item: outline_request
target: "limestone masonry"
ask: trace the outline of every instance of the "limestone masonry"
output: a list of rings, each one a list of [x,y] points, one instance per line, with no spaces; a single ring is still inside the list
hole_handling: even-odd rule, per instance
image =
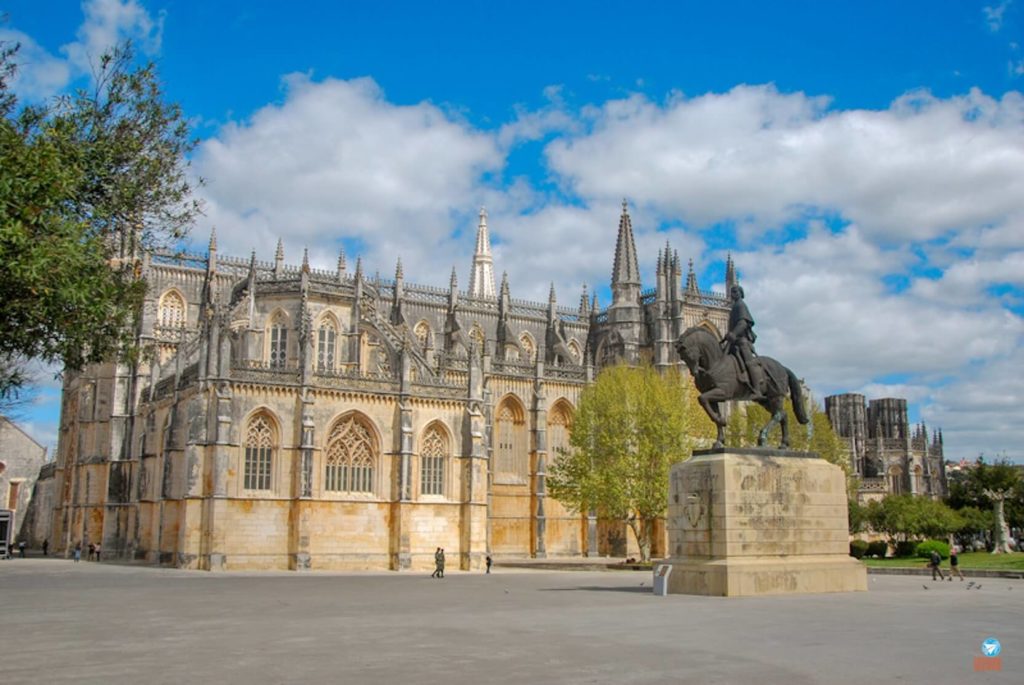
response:
[[[672,343],[685,328],[703,324],[719,335],[729,312],[724,296],[699,289],[691,264],[685,279],[678,254],[667,247],[658,254],[656,287],[643,291],[630,217],[624,202],[613,265],[611,305],[603,309],[584,291],[577,307],[558,306],[553,288],[547,304],[513,299],[507,278],[496,288],[485,212],[481,211],[469,291],[460,291],[454,270],[447,288],[406,283],[399,260],[394,280],[367,279],[358,260],[350,272],[343,254],[331,272],[286,264],[280,242],[273,262],[219,255],[212,235],[207,256],[122,252],[149,286],[137,340],[150,354],[139,363],[108,363],[66,375],[53,484],[55,499],[50,547],[65,552],[79,542],[101,544],[103,558],[136,559],[194,569],[399,569],[432,567],[434,550],[443,546],[451,566],[479,569],[485,556],[560,556],[625,553],[623,526],[569,513],[545,495],[545,465],[566,444],[580,392],[600,368],[620,360],[678,365]],[[726,285],[737,279],[730,259]]]

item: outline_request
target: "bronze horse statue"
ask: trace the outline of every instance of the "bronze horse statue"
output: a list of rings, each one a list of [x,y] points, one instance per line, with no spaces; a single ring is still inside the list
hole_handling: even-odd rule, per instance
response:
[[[700,394],[699,402],[718,429],[715,448],[723,448],[726,423],[719,410],[719,403],[730,400],[751,400],[753,393],[742,376],[739,362],[736,357],[725,352],[716,336],[705,327],[697,326],[686,330],[676,341],[676,351],[689,368]],[[758,434],[758,446],[765,446],[770,430],[778,423],[781,427],[782,436],[780,448],[789,447],[788,422],[784,404],[785,396],[790,395],[796,417],[800,424],[809,423],[799,380],[791,370],[770,357],[758,356],[765,378],[764,398],[754,400],[771,414],[771,418]]]

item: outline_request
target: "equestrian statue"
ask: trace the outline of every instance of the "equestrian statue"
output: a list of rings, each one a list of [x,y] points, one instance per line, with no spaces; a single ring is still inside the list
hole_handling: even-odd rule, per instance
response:
[[[758,434],[758,447],[766,444],[770,430],[778,423],[781,427],[781,449],[789,446],[788,422],[784,404],[787,393],[791,398],[795,415],[800,424],[807,424],[809,420],[804,403],[800,382],[793,372],[774,359],[757,355],[753,347],[756,337],[753,331],[754,321],[744,300],[744,289],[736,283],[730,290],[731,308],[727,333],[721,341],[707,328],[700,326],[688,328],[676,341],[676,350],[694,377],[700,404],[717,427],[717,437],[714,448],[724,447],[726,422],[719,409],[720,402],[732,400],[754,401],[767,410],[772,417]]]

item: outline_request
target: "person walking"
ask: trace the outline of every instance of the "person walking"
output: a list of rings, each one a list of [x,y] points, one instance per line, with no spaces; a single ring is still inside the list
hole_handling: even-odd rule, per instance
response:
[[[951,582],[955,573],[963,582],[964,576],[959,567],[958,556],[958,549],[955,545],[950,548],[950,569],[948,579]]]
[[[442,571],[443,565],[443,560],[442,551],[440,547],[435,549],[434,559],[435,563],[435,567],[434,571],[431,576],[433,578],[441,577],[440,575]]]
[[[929,565],[932,571],[932,577],[933,581],[936,580],[936,574],[939,580],[944,580],[945,578],[940,567],[941,561],[941,557],[937,551],[933,549],[930,554],[929,560]]]
[[[445,556],[444,549],[440,547],[439,556],[439,577],[444,579],[445,561]]]
[[[78,563],[80,561],[82,552],[82,546],[81,541],[76,543],[73,552],[73,558],[75,563]]]
[[[23,538],[18,544],[19,554],[20,558],[26,558],[26,543]]]
[[[492,565],[492,558],[490,554],[487,554],[485,558],[486,574],[490,574]]]
[[[48,539],[44,539],[43,543],[42,544],[42,551],[44,556],[48,556],[48,548],[49,546]]]

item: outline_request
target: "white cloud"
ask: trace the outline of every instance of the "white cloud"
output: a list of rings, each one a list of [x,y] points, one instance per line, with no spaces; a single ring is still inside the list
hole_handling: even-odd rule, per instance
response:
[[[687,99],[677,96],[660,105],[638,95],[588,110],[592,129],[584,135],[562,137],[549,144],[547,152],[552,168],[564,178],[567,188],[585,198],[610,199],[625,194],[699,227],[721,221],[757,218],[753,228],[766,229],[805,216],[808,210],[835,212],[858,224],[863,232],[881,241],[928,240],[964,226],[992,224],[1019,207],[1024,187],[1024,97],[1013,91],[996,100],[973,89],[968,95],[942,100],[923,92],[904,95],[883,111],[830,111],[826,98],[779,93],[773,86],[739,86],[728,92]]]
[[[92,74],[101,55],[116,44],[129,39],[146,54],[156,54],[160,48],[164,16],[154,19],[137,0],[87,0],[81,4],[85,18],[76,35],[76,40],[60,47],[61,58],[53,55],[26,34],[16,31],[0,29],[0,39],[18,42],[22,45],[18,58],[19,70],[11,84],[13,90],[20,98],[32,102],[38,102],[54,96],[66,89],[75,79]]]
[[[368,268],[389,273],[397,256],[402,256],[407,277],[446,282],[434,276],[439,258],[442,265],[449,264],[448,237],[456,226],[470,232],[464,249],[471,251],[476,209],[489,193],[481,184],[482,174],[499,170],[505,161],[493,136],[478,132],[428,103],[406,106],[391,105],[373,79],[311,81],[306,75],[294,74],[285,77],[285,102],[264,107],[245,122],[230,123],[199,148],[193,166],[206,179],[207,223],[217,226],[221,249],[245,253],[255,246],[261,257],[269,258],[280,234],[292,255],[306,246],[336,256],[337,242],[344,238],[363,241]]]
[[[1012,3],[1012,0],[1004,0],[997,5],[987,6],[983,7],[982,11],[989,28],[993,32],[997,32],[1001,29],[1004,19],[1005,12]]]
[[[10,83],[11,90],[24,99],[34,102],[46,99],[64,88],[71,79],[71,68],[67,62],[53,56],[26,34],[16,31],[0,28],[0,41],[20,45],[19,51],[15,59],[18,69]]]

